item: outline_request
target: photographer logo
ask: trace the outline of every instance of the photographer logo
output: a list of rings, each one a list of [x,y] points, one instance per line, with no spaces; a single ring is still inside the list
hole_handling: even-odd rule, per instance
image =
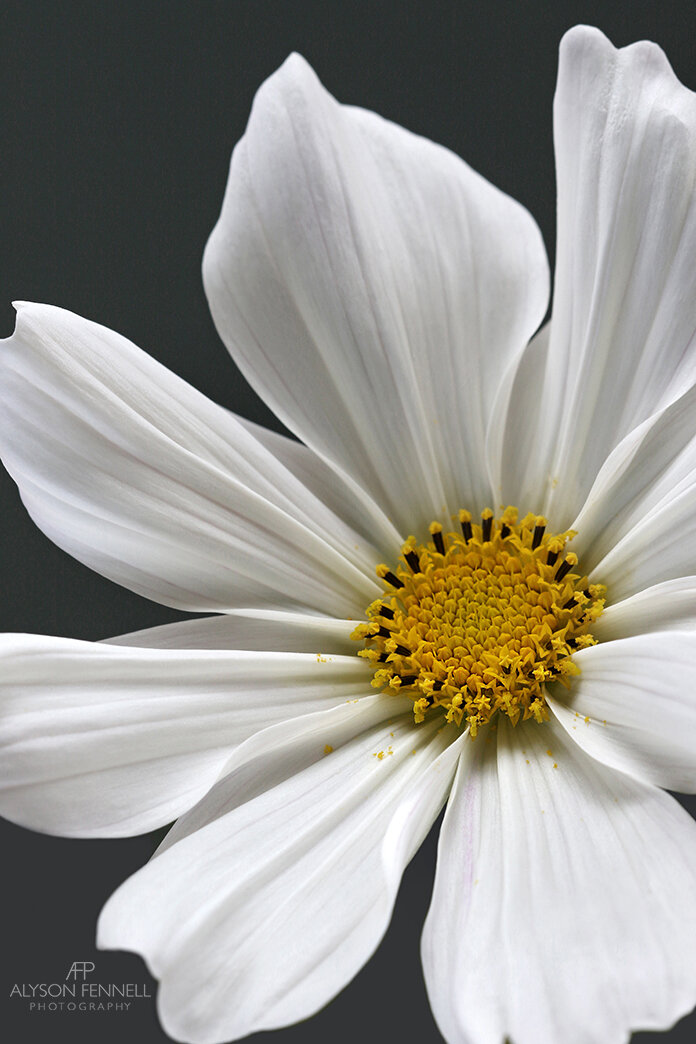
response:
[[[91,978],[96,968],[94,961],[72,961],[63,982],[13,983],[8,997],[25,1001],[27,1010],[32,1013],[59,1012],[122,1012],[130,1010],[134,1001],[153,997],[147,983],[104,983]]]

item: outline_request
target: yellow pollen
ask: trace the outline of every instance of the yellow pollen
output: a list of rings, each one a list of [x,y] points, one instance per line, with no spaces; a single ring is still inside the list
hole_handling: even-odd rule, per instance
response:
[[[531,718],[540,723],[548,718],[544,686],[557,681],[567,687],[571,676],[580,672],[572,658],[573,651],[596,643],[589,629],[603,611],[605,588],[589,582],[578,568],[578,556],[564,549],[575,532],[546,533],[547,519],[531,513],[519,522],[517,509],[509,506],[497,520],[490,509],[482,511],[480,523],[473,522],[471,513],[463,509],[457,516],[462,532],[444,532],[439,522],[429,525],[431,540],[420,545],[412,535],[402,547],[400,560],[393,570],[382,564],[376,568],[386,593],[366,609],[367,622],[357,626],[351,636],[366,646],[358,653],[370,662],[374,671],[372,684],[381,690],[412,696],[416,724],[439,710],[447,722],[468,726],[472,737],[498,713],[505,713],[513,723]]]

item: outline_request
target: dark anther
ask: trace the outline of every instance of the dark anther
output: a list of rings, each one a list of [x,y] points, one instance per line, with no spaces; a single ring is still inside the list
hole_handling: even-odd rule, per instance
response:
[[[468,543],[473,537],[473,533],[472,526],[470,521],[462,521],[461,524],[462,532],[466,542]]]
[[[404,553],[404,557],[412,571],[417,574],[420,570],[420,563],[418,554],[414,550],[410,550]]]
[[[561,564],[558,568],[555,575],[555,581],[557,582],[563,579],[572,568],[572,563],[566,558]]]
[[[484,543],[490,541],[491,536],[493,517],[482,518],[482,539]]]
[[[559,552],[554,550],[549,550],[547,554],[547,563],[550,567],[554,565],[558,557]]]
[[[398,655],[407,657],[411,655],[411,650],[408,649],[401,645],[397,645],[395,651]]]
[[[395,615],[394,610],[387,606],[381,604],[381,610],[380,615],[389,620],[393,620]]]
[[[571,637],[566,640],[566,644],[571,648],[577,648],[578,643],[576,639]]]
[[[384,626],[380,624],[380,626],[375,637],[391,638],[392,632]]]
[[[536,525],[534,530],[532,542],[532,551],[539,547],[543,537],[545,529],[545,525]]]
[[[383,652],[378,656],[377,662],[383,663],[387,661],[389,653]]]
[[[510,527],[506,523],[502,523],[501,528],[501,539],[506,539],[509,535],[511,531]]]
[[[561,607],[564,609],[570,609],[576,605],[576,598],[575,594],[568,599],[566,603]]]
[[[399,589],[404,587],[404,583],[391,571],[387,571],[383,576],[383,580],[390,584],[392,586]]]
[[[441,531],[436,531],[432,533],[433,541],[435,545],[437,552],[444,556],[445,553],[445,547],[443,535]]]
[[[591,593],[589,588],[586,588],[583,592],[583,593],[588,600],[592,599],[591,598]]]
[[[443,688],[444,683],[441,681],[435,681],[433,685],[433,691],[438,692]]]
[[[401,685],[412,685],[416,679],[416,675],[407,675],[405,676],[401,676]]]

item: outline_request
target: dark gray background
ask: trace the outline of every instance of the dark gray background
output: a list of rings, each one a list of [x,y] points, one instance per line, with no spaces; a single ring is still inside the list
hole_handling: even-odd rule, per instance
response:
[[[599,25],[619,45],[644,37],[661,42],[683,82],[696,87],[696,9],[693,3],[424,3],[253,2],[147,3],[1,3],[0,312],[5,335],[13,329],[13,297],[59,304],[122,332],[217,401],[269,426],[278,426],[232,366],[208,315],[199,273],[202,249],[219,211],[231,149],[243,131],[254,91],[293,49],[301,50],[338,99],[369,107],[452,148],[492,181],[527,205],[537,219],[553,256],[555,213],[551,113],[558,42],[564,30],[579,20]],[[124,1015],[27,1015],[22,1002],[6,999],[13,981],[62,981],[72,960],[95,960],[101,982],[149,980],[138,956],[94,952],[93,931],[100,906],[114,888],[151,855],[154,838],[91,842],[49,838],[2,823],[5,949],[0,985],[4,1039],[21,1044],[165,1041],[151,1002],[139,1001]],[[0,628],[94,639],[178,618],[177,614],[121,590],[54,549],[25,516],[12,482],[0,475]],[[429,900],[436,840],[432,834],[406,874],[390,931],[375,957],[333,1004],[307,1024],[252,1038],[280,1043],[396,1039],[427,1043],[441,1040],[430,1016],[419,969],[418,938]],[[694,1015],[663,1037],[640,1033],[634,1040],[692,1041],[696,1035]]]

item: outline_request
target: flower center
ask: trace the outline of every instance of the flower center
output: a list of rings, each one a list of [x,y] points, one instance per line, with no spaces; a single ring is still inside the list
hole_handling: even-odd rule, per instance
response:
[[[564,549],[575,532],[547,534],[545,518],[530,514],[519,522],[517,509],[508,506],[498,521],[490,509],[483,510],[480,524],[473,524],[469,511],[459,511],[460,533],[444,533],[440,523],[430,524],[431,541],[421,545],[409,536],[394,571],[381,564],[376,573],[385,585],[385,594],[367,608],[368,623],[359,625],[351,636],[366,643],[359,655],[371,660],[375,671],[372,685],[393,693],[407,688],[412,694],[416,724],[440,707],[447,721],[469,725],[472,737],[500,711],[514,723],[532,717],[538,722],[548,719],[544,683],[558,681],[567,686],[570,676],[580,672],[572,657],[574,650],[597,643],[588,630],[603,610],[605,587],[590,583],[577,567],[577,555]]]

